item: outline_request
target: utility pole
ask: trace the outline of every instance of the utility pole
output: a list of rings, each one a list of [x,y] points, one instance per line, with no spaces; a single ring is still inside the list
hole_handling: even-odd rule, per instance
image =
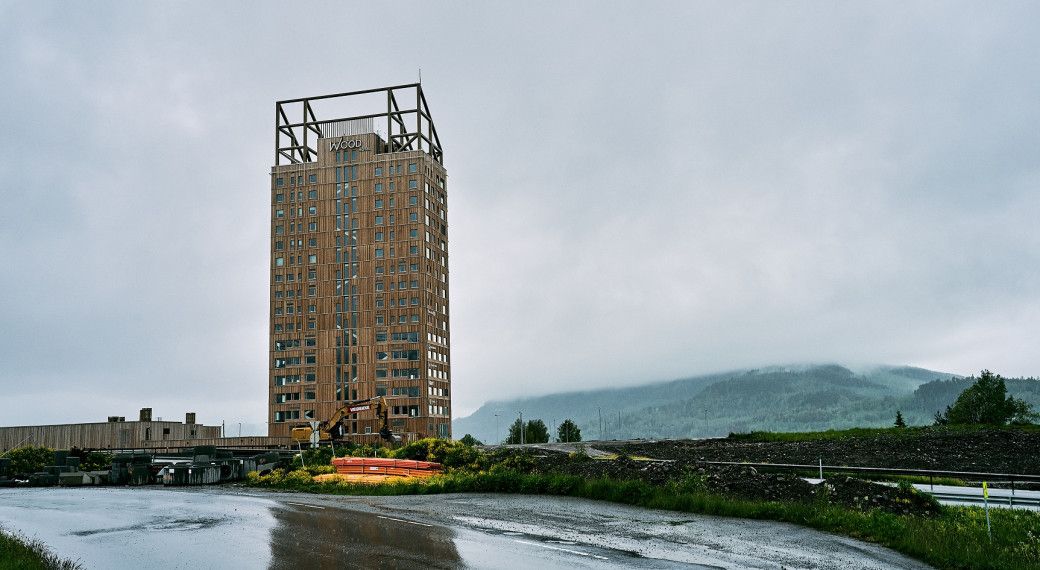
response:
[[[499,413],[496,411],[493,415],[495,416],[496,420],[496,434],[495,432],[496,441],[501,441],[500,438]]]
[[[520,443],[522,446],[525,442],[525,428],[523,420],[522,411],[519,411],[520,429]]]
[[[603,425],[602,412],[601,407],[598,407],[599,421],[599,438],[602,442],[603,438]]]

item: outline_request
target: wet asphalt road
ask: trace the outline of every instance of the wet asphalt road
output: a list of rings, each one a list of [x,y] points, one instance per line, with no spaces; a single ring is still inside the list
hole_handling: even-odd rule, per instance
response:
[[[739,568],[878,568],[924,568],[928,567],[878,546],[786,524],[671,513],[571,498],[476,494],[392,497],[335,497],[265,492],[225,487],[174,489],[146,488],[0,489],[0,526],[42,540],[61,556],[80,560],[86,568],[269,568],[273,569],[376,568]]]

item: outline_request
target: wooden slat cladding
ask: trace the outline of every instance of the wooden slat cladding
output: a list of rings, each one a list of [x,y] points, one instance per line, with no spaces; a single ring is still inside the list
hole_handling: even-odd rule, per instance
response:
[[[102,449],[141,448],[152,442],[168,440],[193,440],[207,438],[220,438],[222,428],[191,424],[162,421],[142,422],[136,421],[30,426],[0,427],[0,450],[7,450],[28,445],[48,447],[54,449],[68,449],[75,447],[86,449]]]
[[[384,390],[401,413],[391,415],[393,432],[413,437],[450,435],[450,369],[449,360],[446,192],[444,167],[423,151],[378,154],[372,150],[386,147],[375,133],[356,135],[364,148],[333,152],[327,139],[319,140],[317,161],[272,168],[271,305],[269,360],[269,435],[287,436],[292,425],[327,419],[347,400],[369,398]],[[359,442],[369,441],[378,428],[372,417],[349,417],[343,423]],[[358,339],[344,357],[340,339]],[[415,333],[415,340],[391,339],[392,333]],[[357,312],[356,328],[349,327],[351,312]],[[340,378],[351,379],[356,368],[356,381],[343,383]],[[342,227],[345,213],[351,227]],[[275,379],[289,377],[283,386]],[[377,332],[388,337],[377,341]]]

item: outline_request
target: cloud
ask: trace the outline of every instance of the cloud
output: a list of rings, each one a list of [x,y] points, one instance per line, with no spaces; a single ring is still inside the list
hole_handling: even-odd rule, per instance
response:
[[[1035,5],[891,4],[880,10],[845,6],[682,3],[609,9],[543,3],[434,6],[418,3],[401,9],[413,17],[391,19],[383,8],[316,3],[290,18],[272,3],[254,7],[178,4],[124,7],[8,5],[0,10],[0,30],[8,40],[0,64],[8,80],[0,153],[0,231],[12,276],[0,301],[5,331],[3,385],[19,403],[10,424],[134,415],[139,407],[169,405],[171,417],[193,408],[205,422],[262,422],[266,408],[267,186],[274,100],[412,81],[422,66],[424,85],[446,152],[449,181],[454,406],[457,416],[492,398],[661,379],[743,366],[812,361],[912,363],[966,374],[984,367],[1012,375],[1035,374],[1040,296],[1034,291],[1040,252],[1037,141]],[[76,405],[54,405],[55,394],[66,394]]]

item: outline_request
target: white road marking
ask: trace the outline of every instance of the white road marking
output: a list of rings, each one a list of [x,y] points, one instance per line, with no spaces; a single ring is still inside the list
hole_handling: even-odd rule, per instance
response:
[[[306,504],[291,502],[286,501],[285,503],[287,504],[306,507],[323,510],[326,508],[324,507],[314,505]]]
[[[434,525],[422,523],[401,519],[390,517],[385,516],[377,515],[378,518],[400,522],[416,525],[427,527],[433,527]]]
[[[513,539],[515,542],[528,545],[532,545],[554,550],[590,557],[602,560],[609,560],[609,558],[585,552],[563,548],[535,542]]]

